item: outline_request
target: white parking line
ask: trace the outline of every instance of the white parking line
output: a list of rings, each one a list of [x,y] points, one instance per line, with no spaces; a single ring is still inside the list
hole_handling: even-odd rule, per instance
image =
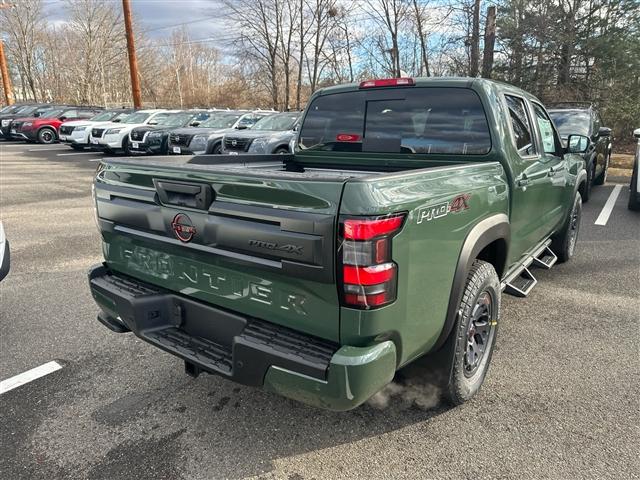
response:
[[[87,161],[93,162],[97,162],[103,160],[103,158],[92,158],[94,159],[90,159]]]
[[[30,152],[47,151],[60,150],[64,150],[68,148],[67,146],[62,145],[58,147],[57,147],[48,146],[50,147],[33,148],[26,151]]]
[[[606,225],[615,205],[615,203],[619,195],[623,185],[617,184],[619,185],[615,185],[601,212],[595,222],[595,225],[605,226]]]
[[[73,153],[68,153],[60,154],[56,154],[56,156],[65,156],[84,155],[94,155],[97,153],[95,152],[77,152]]]
[[[0,395],[39,378],[54,372],[62,368],[62,365],[55,361],[51,361],[40,366],[32,369],[0,382]]]

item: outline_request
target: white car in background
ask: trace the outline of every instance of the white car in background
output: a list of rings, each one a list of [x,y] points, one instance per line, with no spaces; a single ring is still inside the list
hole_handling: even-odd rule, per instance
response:
[[[101,112],[89,119],[75,120],[62,123],[58,130],[58,137],[61,142],[69,144],[74,149],[80,150],[90,146],[90,136],[92,127],[111,122],[118,123],[122,122],[126,117],[136,111],[133,109],[115,109]]]
[[[8,274],[10,269],[10,256],[9,243],[6,238],[2,223],[0,221],[0,281],[5,278]]]
[[[640,211],[640,182],[638,177],[640,176],[640,128],[634,131],[634,136],[637,141],[635,156],[633,166],[633,171],[630,185],[630,189],[628,205],[629,210]]]
[[[133,128],[148,125],[156,125],[159,118],[169,113],[180,112],[180,110],[151,109],[147,110],[138,110],[119,123],[111,122],[94,127],[91,130],[90,143],[92,147],[102,149],[109,153],[120,153],[129,154],[129,134]]]

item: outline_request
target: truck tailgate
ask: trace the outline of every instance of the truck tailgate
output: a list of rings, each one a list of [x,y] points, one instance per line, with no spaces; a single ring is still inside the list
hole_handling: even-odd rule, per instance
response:
[[[335,282],[336,216],[345,179],[295,178],[275,172],[271,175],[220,171],[214,169],[191,170],[138,163],[108,162],[101,166],[95,182],[96,206],[106,264],[113,270],[244,315],[264,320],[337,342],[339,335],[339,301]]]

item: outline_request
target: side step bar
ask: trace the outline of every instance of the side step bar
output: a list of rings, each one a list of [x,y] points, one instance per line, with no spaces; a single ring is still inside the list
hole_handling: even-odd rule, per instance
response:
[[[551,241],[547,240],[531,255],[524,262],[519,269],[510,274],[502,281],[501,286],[503,291],[508,294],[519,297],[526,297],[535,286],[537,284],[537,280],[531,271],[533,267],[547,270],[553,267],[557,261],[557,257],[550,248]]]

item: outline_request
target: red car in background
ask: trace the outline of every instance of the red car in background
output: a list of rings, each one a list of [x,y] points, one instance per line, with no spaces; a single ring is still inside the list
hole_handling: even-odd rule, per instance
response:
[[[40,143],[47,144],[55,143],[58,139],[58,129],[63,121],[91,118],[103,109],[99,107],[62,107],[45,111],[42,115],[38,117],[18,118],[12,121],[10,125],[9,136],[14,139],[21,139],[29,141],[36,141]]]

